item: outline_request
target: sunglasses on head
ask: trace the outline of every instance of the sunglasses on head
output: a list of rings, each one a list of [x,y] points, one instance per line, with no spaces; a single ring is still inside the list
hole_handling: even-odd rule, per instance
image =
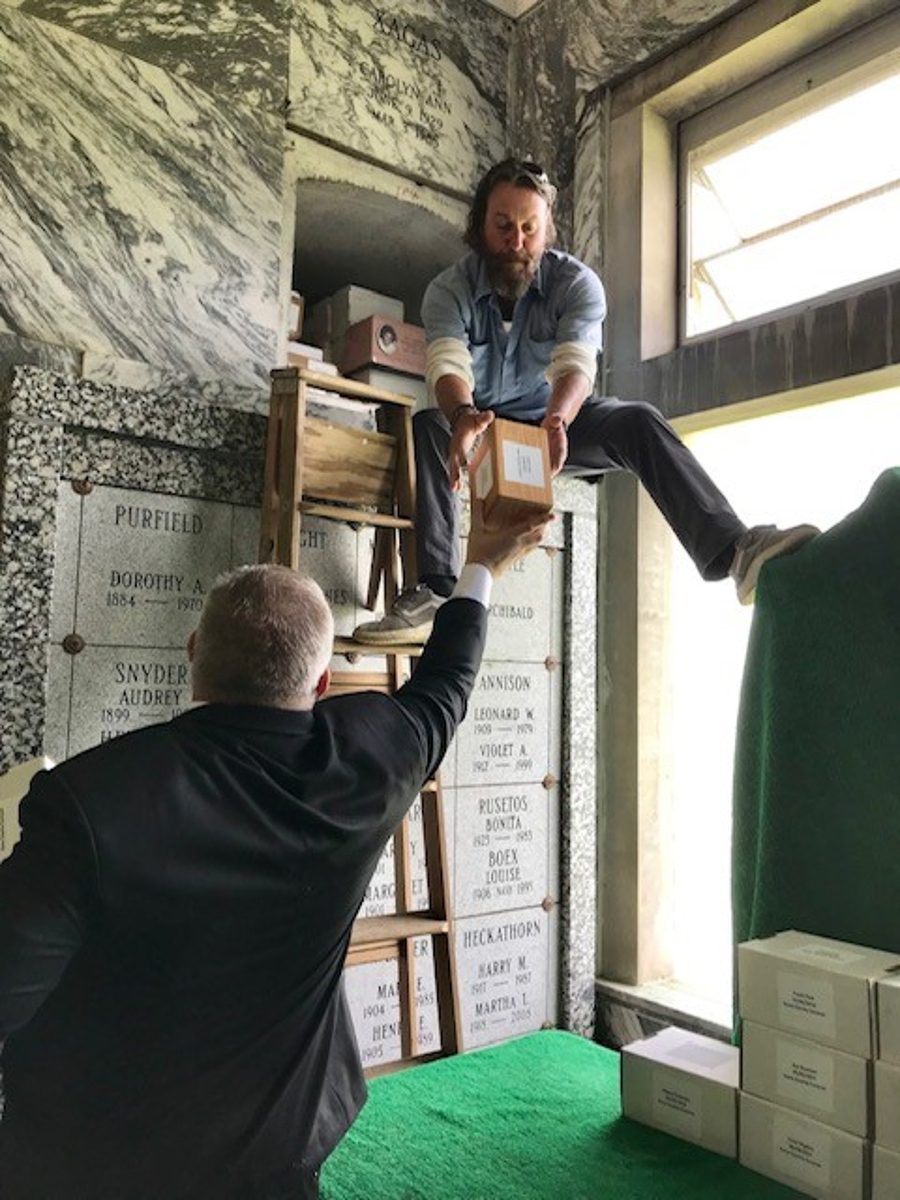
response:
[[[545,184],[549,184],[549,178],[543,167],[533,161],[527,160],[520,160],[518,165],[523,170],[534,177],[540,183]]]
[[[522,159],[509,159],[494,166],[489,174],[488,179],[492,179],[497,176],[507,176],[512,173],[529,175],[538,185],[549,186],[550,180],[544,168],[532,160]]]

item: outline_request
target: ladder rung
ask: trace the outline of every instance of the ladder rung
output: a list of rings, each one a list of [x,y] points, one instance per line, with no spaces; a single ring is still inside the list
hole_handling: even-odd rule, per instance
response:
[[[334,654],[342,654],[354,658],[380,655],[385,656],[415,657],[420,656],[424,648],[422,644],[390,645],[376,645],[359,642],[352,638],[336,637],[333,644]]]
[[[354,923],[350,944],[351,948],[381,944],[390,945],[409,938],[448,933],[448,923],[446,919],[435,918],[427,913],[412,913],[360,918]]]
[[[368,524],[398,529],[413,529],[412,519],[365,509],[356,509],[335,505],[328,505],[312,501],[300,501],[298,506],[300,511],[308,515],[324,517],[329,519],[340,520],[356,524]]]
[[[367,1077],[372,1078],[393,1073],[412,1067],[423,1065],[430,1062],[438,1060],[444,1056],[444,1052],[440,1050],[420,1054],[414,1057],[398,1059],[388,1063],[378,1064],[366,1068]]]

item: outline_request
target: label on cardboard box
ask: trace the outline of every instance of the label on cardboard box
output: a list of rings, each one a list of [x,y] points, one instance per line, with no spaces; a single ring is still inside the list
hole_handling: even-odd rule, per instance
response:
[[[540,448],[513,441],[504,441],[502,444],[504,476],[508,482],[539,488],[544,487],[543,459]]]
[[[778,971],[776,979],[777,994],[782,1023],[787,1027],[811,1036],[832,1039],[836,1036],[836,1014],[834,988],[829,981],[815,980],[786,971]]]
[[[827,1130],[814,1128],[810,1123],[799,1125],[797,1119],[783,1113],[776,1113],[773,1119],[772,1136],[772,1163],[785,1174],[817,1189],[827,1191],[831,1184],[831,1139]]]
[[[697,1082],[681,1074],[677,1074],[670,1070],[661,1069],[653,1072],[652,1081],[652,1106],[660,1124],[683,1137],[696,1142],[702,1141],[702,1096]]]
[[[781,1038],[776,1043],[776,1087],[779,1096],[789,1103],[805,1104],[817,1108],[826,1114],[834,1111],[834,1059],[832,1055],[809,1046],[804,1047],[803,1055],[797,1054],[797,1043]]]

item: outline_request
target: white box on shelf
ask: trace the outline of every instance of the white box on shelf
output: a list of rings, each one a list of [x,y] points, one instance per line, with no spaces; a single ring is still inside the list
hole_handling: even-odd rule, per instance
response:
[[[705,1036],[670,1027],[651,1037],[623,1047],[621,1053],[621,1088],[623,1113],[627,1116],[728,1157],[737,1157],[737,1095],[739,1079],[739,1052],[737,1048]]]
[[[427,386],[423,378],[381,367],[364,367],[351,372],[349,377],[377,388],[410,397],[416,401],[416,411],[430,407]]]

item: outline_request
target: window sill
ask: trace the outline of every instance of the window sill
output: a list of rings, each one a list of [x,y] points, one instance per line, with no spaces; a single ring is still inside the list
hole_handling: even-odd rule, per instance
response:
[[[701,995],[672,980],[664,980],[644,985],[629,985],[598,978],[596,982],[597,1005],[606,1004],[633,1011],[643,1024],[658,1025],[676,1025],[726,1041],[731,1041],[733,1015],[730,1005],[705,995]]]

